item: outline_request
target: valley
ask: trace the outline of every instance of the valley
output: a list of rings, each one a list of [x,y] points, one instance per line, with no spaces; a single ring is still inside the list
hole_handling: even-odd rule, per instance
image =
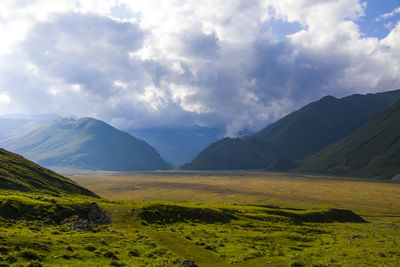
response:
[[[400,184],[391,182],[356,178],[308,174],[253,171],[188,171],[124,172],[76,172],[66,177],[53,172],[10,152],[4,150],[0,156],[3,171],[0,176],[4,184],[0,192],[0,266],[183,266],[360,266],[396,266],[400,259],[400,216],[400,204],[397,200],[400,192]]]
[[[283,173],[231,171],[219,172],[176,172],[160,172],[110,173],[78,175],[70,176],[74,181],[103,198],[80,195],[49,195],[38,192],[22,193],[0,190],[0,211],[2,218],[9,213],[6,203],[13,203],[13,208],[21,212],[13,218],[0,220],[0,259],[2,266],[252,266],[384,266],[396,266],[400,259],[400,217],[400,204],[397,200],[400,192],[400,184],[351,178]],[[44,214],[54,214],[54,205],[68,209],[74,214],[85,204],[95,202],[111,217],[112,225],[102,224],[82,229],[78,227],[81,220],[71,218],[64,222],[59,223],[46,220]],[[23,208],[27,204],[42,213],[29,213],[31,217],[26,217]]]
[[[358,0],[205,1],[169,0],[160,1],[92,0],[55,1],[45,0],[22,1],[2,0],[0,4],[0,153],[0,267],[319,267],[400,266],[400,5],[398,1]]]
[[[292,113],[254,134],[237,138],[226,137],[218,141],[219,130],[199,127],[174,129],[156,129],[133,132],[143,140],[99,120],[91,118],[57,118],[46,121],[15,120],[11,118],[0,122],[4,126],[2,145],[8,150],[0,149],[0,266],[29,267],[56,266],[322,266],[397,266],[400,261],[400,201],[400,184],[395,182],[399,169],[399,135],[400,103],[397,99],[400,90],[375,94],[357,95],[341,98],[327,96]],[[170,160],[175,167],[199,153],[194,160],[173,170]]]
[[[253,171],[168,171],[164,172],[105,173],[98,175],[74,175],[69,178],[107,199],[134,201],[161,201],[185,203],[185,202],[258,205],[273,205],[281,207],[311,209],[332,207],[350,209],[359,214],[366,215],[400,215],[400,204],[397,200],[400,193],[400,184],[391,182],[373,181],[365,179],[345,177],[308,174],[303,174]]]

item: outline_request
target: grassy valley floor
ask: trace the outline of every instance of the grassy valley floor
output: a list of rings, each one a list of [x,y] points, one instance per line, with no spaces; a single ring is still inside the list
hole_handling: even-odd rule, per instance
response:
[[[107,199],[142,201],[160,201],[210,203],[275,205],[281,207],[312,209],[313,208],[327,208],[332,207],[348,209],[363,215],[400,215],[400,183],[328,176],[270,172],[226,171],[175,171],[163,172],[112,173],[96,175],[74,175],[69,178]]]
[[[367,181],[329,177],[301,176],[271,173],[246,172],[163,172],[159,173],[110,174],[98,176],[73,176],[74,180],[103,197],[99,199],[91,197],[57,195],[53,196],[36,193],[18,193],[11,191],[0,191],[0,232],[0,266],[180,266],[184,263],[201,266],[398,266],[400,259],[400,206],[398,199],[400,184]],[[112,218],[112,225],[91,226],[87,229],[73,230],[74,222],[65,223],[49,220],[47,214],[60,218],[79,213],[80,208],[92,202],[98,203]]]

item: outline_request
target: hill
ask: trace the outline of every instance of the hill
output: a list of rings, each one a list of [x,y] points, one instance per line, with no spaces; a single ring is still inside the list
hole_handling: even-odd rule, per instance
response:
[[[0,189],[7,190],[16,190],[24,192],[33,192],[38,191],[53,194],[60,194],[64,193],[69,194],[78,194],[90,196],[96,196],[94,193],[76,184],[75,182],[52,171],[44,168],[16,154],[7,151],[3,149],[0,149]]]
[[[181,169],[259,169],[282,170],[293,168],[297,160],[315,153],[322,148],[339,140],[357,129],[394,101],[400,97],[400,90],[381,93],[362,95],[353,95],[339,99],[332,96],[327,96],[292,113],[252,135],[241,138],[225,138],[208,146],[191,162],[182,166]]]
[[[223,136],[223,129],[194,126],[192,127],[170,128],[142,129],[133,129],[127,130],[130,134],[147,142],[157,150],[166,161],[175,167],[177,167],[194,159],[198,153],[210,144],[216,141]]]
[[[118,130],[102,121],[90,118],[83,118],[78,120],[72,119],[59,118],[46,123],[16,136],[11,137],[0,142],[2,146],[11,151],[21,154],[27,158],[43,166],[50,167],[97,170],[120,171],[127,171],[167,169],[170,167],[160,156],[156,150],[145,142],[136,138],[125,132]]]
[[[378,178],[392,178],[400,173],[400,99],[383,111],[362,127],[353,133],[337,142],[323,149],[317,153],[301,161],[297,170],[302,171],[345,174]]]

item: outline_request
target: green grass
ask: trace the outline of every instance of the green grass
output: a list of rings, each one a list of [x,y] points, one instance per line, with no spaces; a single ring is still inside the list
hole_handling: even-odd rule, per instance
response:
[[[38,192],[55,195],[68,194],[79,194],[91,196],[95,196],[94,193],[80,186],[71,180],[56,173],[48,169],[42,167],[16,154],[0,149],[0,188],[28,192]]]
[[[298,210],[249,205],[149,202],[110,201],[96,200],[113,217],[113,225],[100,226],[90,231],[72,230],[68,225],[49,224],[40,219],[20,220],[0,220],[0,263],[9,263],[13,262],[13,266],[24,266],[36,262],[46,266],[177,266],[184,260],[193,260],[200,266],[290,266],[297,263],[306,266],[329,266],[333,264],[350,266],[365,265],[374,266],[378,265],[395,266],[400,259],[400,250],[397,245],[400,241],[400,219],[385,217],[367,217],[368,223],[353,222],[353,216],[344,211],[339,214],[334,214],[328,218],[324,215],[327,210]],[[90,201],[72,197],[64,202],[58,199],[62,205]],[[37,195],[25,195],[32,202],[36,202]],[[310,214],[320,222],[310,222]],[[347,218],[349,222],[334,222],[343,221],[341,216]],[[11,197],[1,194],[0,199]]]
[[[28,266],[33,263],[48,266],[178,266],[185,260],[194,260],[197,265],[202,266],[397,266],[400,261],[400,219],[395,196],[399,193],[399,184],[375,183],[359,180],[346,180],[327,177],[297,177],[286,174],[256,173],[214,173],[210,172],[182,173],[167,172],[74,177],[81,184],[87,184],[91,181],[90,189],[102,196],[102,192],[108,192],[117,200],[100,199],[88,196],[71,195],[57,196],[36,192],[0,191],[0,233],[0,263],[12,266]],[[101,225],[90,230],[73,230],[69,224],[62,225],[48,220],[46,214],[53,214],[57,209],[71,211],[60,216],[76,214],[83,218],[82,208],[93,201],[97,203],[112,217],[112,225]],[[18,219],[5,218],[11,213],[3,207],[10,201],[19,212]],[[367,192],[373,188],[381,194],[381,199],[366,198]],[[336,189],[335,195],[320,190],[329,187]],[[355,191],[351,205],[347,199]],[[199,195],[204,195],[206,201],[199,201]],[[128,200],[138,193],[136,201]],[[348,210],[356,206],[355,213]],[[363,210],[362,218],[356,214]],[[170,201],[173,196],[179,201]],[[389,198],[394,203],[390,207]],[[108,191],[102,187],[113,188]],[[161,192],[160,187],[167,187]],[[357,202],[367,201],[362,205]],[[24,209],[27,204],[31,209]],[[146,190],[146,194],[139,193]]]
[[[141,201],[146,200],[155,201],[212,203],[273,205],[281,207],[312,209],[336,208],[349,209],[363,215],[400,215],[400,202],[396,201],[400,193],[400,184],[341,177],[267,172],[242,172],[236,171],[224,172],[198,171],[196,172],[155,172],[97,175],[71,176],[72,179],[103,197],[110,199]]]

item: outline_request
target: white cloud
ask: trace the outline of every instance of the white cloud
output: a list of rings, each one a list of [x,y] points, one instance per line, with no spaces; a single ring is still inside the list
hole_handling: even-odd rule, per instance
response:
[[[127,89],[129,87],[127,83],[117,80],[115,82],[114,80],[114,84],[113,82],[114,86],[115,86],[125,89]]]
[[[11,99],[9,95],[8,96],[8,92],[0,92],[0,103],[5,104],[7,104],[11,103]]]
[[[79,84],[72,84],[71,87],[72,90],[76,92],[79,92],[81,89],[81,85]]]
[[[365,2],[357,0],[232,0],[228,2],[219,0],[190,1],[178,0],[69,0],[64,1],[36,0],[24,5],[12,0],[0,2],[0,28],[5,36],[0,48],[0,90],[7,90],[16,112],[46,112],[96,116],[121,127],[143,127],[199,124],[226,127],[228,134],[233,135],[242,128],[258,129],[306,103],[328,94],[341,96],[353,93],[400,88],[400,25],[395,25],[386,39],[366,38],[359,32],[358,21],[364,14]],[[298,23],[301,28],[282,38],[274,35],[274,23]]]
[[[385,20],[398,14],[400,14],[400,7],[396,8],[393,11],[383,14],[375,19],[375,21],[379,22],[380,21]]]

